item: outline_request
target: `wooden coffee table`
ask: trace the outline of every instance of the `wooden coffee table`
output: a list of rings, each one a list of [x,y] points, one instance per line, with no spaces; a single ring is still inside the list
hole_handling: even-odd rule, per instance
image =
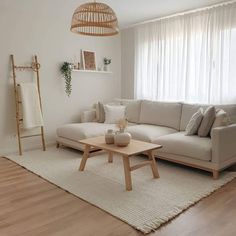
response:
[[[115,153],[121,155],[123,158],[124,171],[125,175],[126,190],[128,191],[132,190],[131,170],[133,171],[144,166],[149,165],[151,166],[152,173],[154,178],[159,178],[159,172],[158,174],[157,164],[154,156],[153,151],[162,147],[163,146],[136,140],[132,139],[130,143],[127,147],[117,147],[116,145],[110,144],[109,145],[105,143],[105,136],[101,136],[97,137],[85,139],[78,141],[86,146],[84,152],[83,157],[80,164],[79,171],[84,171],[87,159],[95,155],[91,155],[90,151],[91,147],[94,147],[101,150],[108,152],[108,162],[111,163],[113,162],[113,154]],[[130,167],[130,157],[137,154],[142,154],[141,153],[148,154],[149,160],[140,163]]]

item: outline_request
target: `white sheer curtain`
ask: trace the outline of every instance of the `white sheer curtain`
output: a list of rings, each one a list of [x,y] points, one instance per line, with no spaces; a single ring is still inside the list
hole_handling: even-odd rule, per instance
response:
[[[236,3],[229,4],[215,7],[196,12],[164,19],[138,26],[135,29],[135,98],[169,101],[182,101],[202,103],[231,103],[236,102]]]

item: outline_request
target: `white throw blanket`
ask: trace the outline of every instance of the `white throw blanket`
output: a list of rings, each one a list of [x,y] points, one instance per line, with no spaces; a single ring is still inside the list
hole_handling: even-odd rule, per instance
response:
[[[22,104],[23,122],[23,128],[28,129],[36,127],[43,126],[43,121],[42,114],[40,106],[39,96],[38,89],[35,83],[20,83],[20,91]]]

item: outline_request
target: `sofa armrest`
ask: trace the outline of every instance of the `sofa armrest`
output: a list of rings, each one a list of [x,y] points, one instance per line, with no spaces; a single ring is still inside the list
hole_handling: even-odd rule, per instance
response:
[[[81,121],[82,123],[89,122],[95,122],[96,120],[96,110],[92,109],[94,110],[91,110],[83,111],[81,115]]]
[[[218,127],[213,129],[212,132],[212,162],[215,163],[221,163],[230,159],[234,157],[236,157],[236,124],[235,124],[224,127]]]

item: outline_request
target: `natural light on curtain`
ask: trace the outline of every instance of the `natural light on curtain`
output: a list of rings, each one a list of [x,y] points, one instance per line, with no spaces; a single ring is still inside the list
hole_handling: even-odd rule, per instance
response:
[[[181,101],[201,103],[236,103],[236,3],[229,4],[215,7],[196,12],[164,19],[138,26],[135,29],[135,97],[141,99],[147,99],[167,101]]]

